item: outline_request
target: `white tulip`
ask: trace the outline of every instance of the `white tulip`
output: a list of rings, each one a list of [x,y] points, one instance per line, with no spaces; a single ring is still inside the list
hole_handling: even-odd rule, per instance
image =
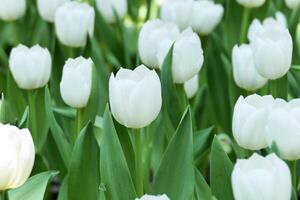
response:
[[[93,37],[94,32],[94,28],[95,14],[94,9],[86,3],[82,3],[75,1],[71,1],[64,4],[58,8],[55,14],[55,23],[56,33],[58,38],[61,43],[67,46],[74,47],[81,47],[86,45],[87,39],[88,36]]]
[[[198,90],[199,86],[199,78],[198,73],[197,75],[193,77],[193,78],[189,80],[184,83],[184,89],[186,94],[189,99],[195,96]]]
[[[265,0],[237,0],[238,3],[243,6],[247,8],[251,8],[258,7],[262,6],[265,2]]]
[[[276,21],[280,23],[281,25],[282,23],[282,26],[287,28],[288,26],[287,18],[286,17],[282,12],[279,11],[275,13],[275,17]]]
[[[202,35],[207,35],[212,32],[215,28],[220,22],[222,18],[224,13],[224,9],[222,5],[220,4],[216,4],[212,1],[208,0],[202,0],[200,1],[194,1],[193,4],[193,9],[191,15],[191,25],[193,29],[193,30]]]
[[[177,26],[175,24],[161,21],[162,20],[154,19],[156,20],[151,20],[145,23],[142,28],[140,32],[138,42],[138,46],[139,54],[143,63],[149,67],[154,68],[159,68],[160,64],[157,56],[161,45],[166,46],[167,43],[170,47],[172,44],[178,36],[179,34],[179,30]]]
[[[300,4],[300,0],[285,0],[285,2],[288,8],[293,9],[297,9],[298,8]]]
[[[272,18],[267,18],[269,19],[264,20],[262,24],[257,20],[254,20],[250,26],[248,34],[249,39],[253,50],[255,66],[259,74],[264,77],[272,80],[277,79],[285,75],[288,71],[291,66],[292,58],[293,45],[292,38],[287,28],[285,27],[279,22]]]
[[[140,198],[136,198],[135,200],[170,200],[167,195],[163,194],[165,195],[153,196],[155,195],[146,195],[148,194],[145,195]]]
[[[233,135],[238,144],[245,149],[256,150],[262,149],[268,146],[266,135],[266,128],[267,118],[270,108],[272,108],[274,102],[274,98],[270,95],[266,96],[261,96],[254,94],[245,98],[241,96],[239,98],[235,105],[233,115],[232,127],[233,131]]]
[[[274,141],[278,149],[281,157],[288,160],[295,160],[300,158],[300,103],[300,99],[295,99],[288,103],[285,102],[273,109],[270,114],[267,121],[267,137],[269,145],[270,147]]]
[[[231,176],[233,192],[235,200],[290,200],[291,196],[292,186],[291,175],[288,167],[286,163],[278,158],[275,154],[271,154],[265,157],[263,157],[255,153],[248,159],[239,159],[235,165]]]
[[[38,11],[40,15],[45,21],[50,22],[54,22],[54,19],[55,13],[58,7],[59,7],[66,2],[71,0],[37,0],[37,5]]]
[[[161,18],[162,20],[172,22],[178,25],[178,27],[182,30],[188,28],[190,24],[191,13],[193,5],[193,0],[168,0],[164,2],[161,8]]]
[[[99,11],[105,19],[107,21],[110,23],[116,22],[116,19],[115,14],[117,14],[118,18],[122,18],[126,15],[128,7],[127,2],[127,0],[96,0],[96,4]]]
[[[109,99],[111,111],[115,119],[121,124],[129,128],[141,128],[145,127],[155,120],[159,113],[162,105],[161,86],[160,80],[158,76],[154,70],[150,70],[143,65],[139,65],[134,71],[127,69],[121,68],[115,76],[112,74],[109,81]]]
[[[75,59],[68,59],[65,64],[63,68],[62,79],[60,85],[60,90],[62,98],[66,104],[72,107],[77,108],[81,108],[86,106],[89,100],[91,94],[92,82],[92,70],[93,62],[90,58],[86,59],[82,57],[79,57]]]
[[[50,78],[51,72],[51,56],[48,49],[40,47],[38,44],[30,48],[23,45],[18,45],[17,47],[13,48],[10,54],[9,61],[9,66],[13,76],[18,86],[23,89],[35,89],[43,87],[47,84]]]
[[[240,87],[249,91],[254,91],[261,88],[267,83],[267,79],[261,76],[257,71],[254,64],[253,54],[250,45],[249,45],[244,44],[239,47],[237,45],[233,48],[232,57],[233,72],[235,83]]]
[[[13,21],[23,17],[26,11],[26,0],[1,0],[0,5],[0,19],[7,21]]]
[[[30,175],[33,167],[35,155],[35,150],[33,141],[30,133],[28,129],[21,129],[21,130],[14,126],[0,124],[0,170],[0,191],[19,187],[19,186],[23,185]]]

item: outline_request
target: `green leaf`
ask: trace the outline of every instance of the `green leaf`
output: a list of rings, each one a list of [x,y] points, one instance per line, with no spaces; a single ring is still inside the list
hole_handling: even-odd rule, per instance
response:
[[[68,193],[69,199],[75,200],[92,199],[98,199],[98,190],[100,183],[99,159],[100,155],[99,147],[95,138],[93,130],[93,123],[89,123],[81,132],[79,136],[76,141],[71,157],[69,170],[68,177]]]
[[[194,135],[194,150],[195,156],[199,156],[209,147],[211,142],[210,138],[212,138],[212,132],[214,128],[215,127],[211,127],[209,128],[195,132]]]
[[[176,131],[167,148],[162,159],[159,169],[155,177],[153,188],[153,194],[167,194],[169,198],[173,200],[192,199],[194,190],[194,166],[193,137],[191,117],[190,108],[187,108]]]
[[[29,109],[27,105],[26,107],[23,114],[21,119],[19,123],[18,122],[18,127],[22,128],[27,127],[28,127],[28,123],[27,125],[28,121]]]
[[[103,134],[101,144],[101,156],[100,160],[101,178],[102,183],[104,184],[106,189],[105,194],[106,199],[120,200],[127,199],[135,199],[136,195],[135,189],[125,157],[117,134],[112,119],[111,114],[107,108],[104,115],[103,124]]]
[[[58,196],[58,198],[56,199],[61,200],[67,200],[68,198],[68,184],[69,186],[68,180],[68,176],[66,176],[63,181],[60,188]]]
[[[217,197],[218,200],[232,200],[234,199],[231,186],[231,174],[233,169],[233,165],[221,145],[217,137],[215,135],[214,141],[213,139],[212,145],[210,165],[210,174],[211,188],[213,195]]]
[[[59,173],[57,172],[52,171],[48,171],[36,175],[28,179],[25,184],[18,188],[9,191],[8,194],[10,200],[37,200],[43,200],[47,186],[51,179]]]
[[[209,186],[200,172],[196,169],[195,170],[195,195],[198,200],[211,200],[213,199],[212,195],[211,190],[209,187]]]

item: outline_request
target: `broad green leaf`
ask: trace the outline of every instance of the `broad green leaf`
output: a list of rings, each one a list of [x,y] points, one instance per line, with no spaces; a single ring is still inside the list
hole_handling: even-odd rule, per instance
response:
[[[196,169],[195,170],[195,195],[197,200],[211,200],[213,199],[212,195],[211,190],[209,187],[209,186],[200,172]]]
[[[100,171],[101,169],[101,181],[104,185],[106,189],[105,194],[106,199],[120,200],[129,199],[135,199],[136,195],[135,189],[126,160],[122,147],[115,129],[111,115],[107,107],[104,115],[103,124],[103,134],[101,144]]]
[[[213,139],[211,150],[210,171],[210,175],[211,189],[214,196],[219,200],[234,200],[233,196],[231,184],[231,174],[233,169],[233,165],[221,145],[217,137],[215,136],[214,141]]]
[[[10,200],[43,200],[48,183],[50,182],[52,178],[58,174],[58,172],[51,171],[47,171],[36,175],[28,179],[25,183],[25,184],[18,188],[9,191],[8,194]]]
[[[69,186],[68,180],[68,176],[66,176],[62,182],[59,192],[58,196],[58,200],[67,200],[68,198],[68,184]]]
[[[26,107],[23,114],[21,119],[19,123],[18,122],[18,127],[22,128],[27,127],[28,127],[28,123],[27,125],[28,121],[29,109],[27,105]]]
[[[68,177],[68,197],[73,200],[94,199],[98,199],[98,190],[100,183],[99,159],[100,155],[99,154],[100,152],[99,147],[95,138],[93,130],[93,123],[89,123],[81,132],[75,143],[70,162]]]
[[[176,131],[167,148],[162,159],[159,169],[155,177],[153,188],[153,194],[167,194],[169,198],[173,200],[192,199],[194,190],[194,166],[193,137],[191,117],[190,109],[187,108]]]
[[[203,152],[204,154],[205,149],[209,147],[211,142],[210,139],[211,137],[212,139],[212,132],[214,128],[215,127],[211,127],[209,128],[195,132],[194,135],[194,150],[195,156],[200,156]]]

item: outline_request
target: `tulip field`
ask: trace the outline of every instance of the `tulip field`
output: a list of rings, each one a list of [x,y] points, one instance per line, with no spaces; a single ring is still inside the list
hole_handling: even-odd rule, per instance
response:
[[[300,0],[0,0],[0,200],[233,200],[296,200],[300,198]]]

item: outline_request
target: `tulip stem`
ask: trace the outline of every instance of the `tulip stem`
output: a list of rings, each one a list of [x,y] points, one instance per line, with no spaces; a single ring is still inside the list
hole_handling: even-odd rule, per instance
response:
[[[296,192],[297,190],[297,160],[295,161],[290,161],[289,165],[292,177],[292,183],[293,187],[295,190]]]
[[[84,109],[80,108],[78,108],[76,114],[75,125],[75,129],[72,140],[73,144],[75,144],[75,142],[78,136],[79,135],[83,125],[82,122],[83,115]]]
[[[0,200],[8,200],[7,193],[6,191],[0,191]]]
[[[29,115],[29,125],[31,133],[32,136],[34,141],[37,142],[36,139],[37,133],[37,129],[36,124],[37,126],[36,111],[36,90],[28,90],[28,97]]]
[[[242,25],[240,39],[240,43],[244,43],[246,40],[247,31],[249,23],[250,17],[250,15],[251,13],[249,8],[245,8],[244,13],[243,11]]]
[[[133,129],[132,133],[133,133],[134,142],[135,150],[135,160],[136,180],[136,188],[137,194],[140,198],[143,194],[143,180],[142,157],[142,134],[141,134],[139,129]]]

